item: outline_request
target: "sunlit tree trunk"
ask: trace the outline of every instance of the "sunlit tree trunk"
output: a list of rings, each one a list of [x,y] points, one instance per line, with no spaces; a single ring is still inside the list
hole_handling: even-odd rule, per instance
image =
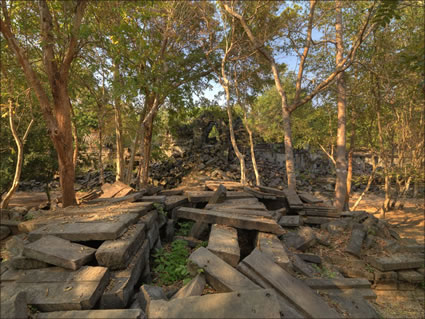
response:
[[[120,96],[115,96],[114,105],[114,116],[115,124],[116,146],[116,181],[123,181],[124,167],[124,158],[123,154],[124,154],[122,138],[122,122],[121,105],[121,101]],[[118,82],[120,77],[119,72],[119,66],[116,64],[114,67],[114,80]]]
[[[337,132],[336,163],[335,201],[334,205],[339,213],[343,210],[345,201],[347,194],[347,170],[346,147],[346,90],[344,78],[344,72],[342,72],[337,75],[337,108],[338,112],[337,119],[338,117]],[[335,30],[336,32],[336,64],[338,64],[342,61],[344,49],[343,42],[342,17],[342,3],[340,0],[336,0],[335,4],[336,18]]]

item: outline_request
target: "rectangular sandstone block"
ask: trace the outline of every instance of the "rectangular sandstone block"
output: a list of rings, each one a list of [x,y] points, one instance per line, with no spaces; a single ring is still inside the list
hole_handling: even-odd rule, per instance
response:
[[[54,236],[45,236],[40,239],[24,246],[23,254],[28,257],[47,263],[73,270],[77,270],[83,265],[92,259],[96,249],[82,245],[70,242],[70,241]]]
[[[138,213],[132,213],[114,217],[116,221],[94,222],[78,222],[50,224],[30,232],[28,238],[30,241],[34,241],[44,236],[50,235],[55,236],[72,241],[86,241],[97,240],[101,241],[108,240],[113,240],[121,236],[125,231],[128,226],[136,222],[139,217]]]
[[[148,312],[148,318],[280,318],[280,309],[274,291],[270,289],[262,289],[258,290],[243,291],[227,293],[211,294],[202,296],[188,297],[169,301],[157,300],[153,300],[150,305]]]
[[[250,255],[243,259],[241,263],[253,270],[259,276],[276,290],[278,294],[285,298],[295,305],[299,311],[312,318],[340,318],[341,316],[334,310],[317,294],[313,290],[300,280],[292,276],[285,270],[273,262],[268,256],[257,249],[255,249]]]
[[[405,255],[393,255],[389,257],[372,257],[374,256],[368,257],[367,261],[374,267],[381,271],[399,270],[419,268],[423,267],[424,263],[423,258],[413,256]]]
[[[204,269],[207,281],[214,289],[220,292],[224,292],[246,290],[252,290],[257,289],[260,287],[253,282],[230,265],[204,247],[201,247],[194,251],[189,258],[189,268],[193,263],[196,267]]]
[[[119,238],[115,240],[104,241],[101,246],[97,250],[95,255],[99,265],[107,267],[112,270],[121,269],[126,268],[132,256],[142,244],[145,238],[145,224],[136,224],[129,227],[127,231]]]
[[[216,255],[235,268],[238,263],[240,258],[240,250],[238,241],[238,237],[236,229],[228,226],[214,224],[212,225],[207,248]]]
[[[291,262],[288,255],[285,250],[283,245],[276,235],[262,232],[259,232],[257,236],[256,247],[261,251],[269,256],[273,259],[275,263],[287,270],[291,269]]]

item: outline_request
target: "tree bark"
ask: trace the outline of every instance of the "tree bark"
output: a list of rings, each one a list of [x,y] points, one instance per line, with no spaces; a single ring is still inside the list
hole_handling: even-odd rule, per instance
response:
[[[342,72],[337,75],[337,102],[338,116],[337,137],[336,160],[336,174],[335,197],[335,201],[334,205],[339,213],[343,210],[345,201],[347,194],[347,170],[346,147],[346,91],[344,77],[344,72]],[[344,46],[343,43],[342,16],[342,4],[340,0],[336,0],[336,21],[335,25],[336,37],[336,65],[340,64],[343,59]]]
[[[19,185],[20,177],[22,171],[23,159],[23,148],[28,134],[34,121],[32,118],[30,122],[22,139],[22,141],[19,137],[15,127],[13,111],[13,104],[12,99],[9,99],[9,122],[11,131],[14,139],[17,146],[17,159],[14,178],[11,186],[8,192],[7,192],[0,205],[1,209],[6,209],[12,197]]]
[[[116,181],[124,181],[124,154],[122,138],[122,124],[121,103],[120,96],[115,96],[114,105],[114,116],[115,124],[116,146]],[[120,76],[119,71],[119,67],[116,63],[114,66],[114,79],[116,82],[120,82],[119,80]]]
[[[151,152],[152,137],[153,129],[153,117],[152,117],[145,123],[144,127],[143,142],[143,157],[140,164],[141,164],[141,169],[140,182],[142,187],[146,187],[148,185],[149,181],[149,167]]]
[[[79,146],[76,122],[75,121],[75,115],[72,107],[71,112],[73,120],[71,120],[72,128],[72,133],[74,141],[73,160],[74,166],[74,170],[76,170],[78,157],[79,151]]]
[[[373,158],[373,163],[372,161],[373,166],[371,174],[369,177],[367,184],[364,190],[355,203],[351,209],[353,211],[355,211],[357,207],[360,203],[364,196],[368,191],[372,183],[375,176],[377,165],[375,161],[375,158]]]

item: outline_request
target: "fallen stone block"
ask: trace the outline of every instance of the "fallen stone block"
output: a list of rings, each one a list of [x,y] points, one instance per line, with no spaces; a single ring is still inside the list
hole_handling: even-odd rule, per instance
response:
[[[341,289],[364,288],[371,288],[371,283],[367,279],[363,278],[342,278],[344,279],[337,278],[333,279],[321,278],[309,278],[303,280],[310,288],[319,290],[324,289]]]
[[[145,224],[136,224],[129,227],[127,231],[118,239],[106,241],[101,244],[97,250],[95,255],[99,265],[107,267],[112,270],[121,269],[126,268],[132,256],[142,244],[145,238]]]
[[[202,293],[206,284],[206,280],[204,275],[202,274],[198,274],[187,284],[179,290],[178,291],[177,293],[173,295],[171,299],[186,298],[186,297],[195,296],[200,296]]]
[[[253,249],[255,250],[241,262],[252,269],[258,275],[275,289],[277,293],[288,300],[297,307],[297,310],[312,318],[340,318],[341,316],[326,304],[313,290],[300,280],[292,276],[286,271],[273,262],[268,256],[257,249]]]
[[[0,240],[2,240],[8,236],[11,232],[9,228],[9,227],[2,225],[0,225]]]
[[[119,181],[117,181],[112,184],[108,183],[103,184],[101,188],[103,192],[103,194],[99,197],[101,198],[105,198],[120,197],[128,195],[129,193],[133,191],[133,189],[129,186]]]
[[[256,247],[261,251],[267,255],[277,264],[283,268],[289,270],[292,268],[292,264],[286,251],[282,243],[276,235],[265,233],[260,231],[257,236]]]
[[[197,273],[196,268],[204,269],[205,274],[207,281],[213,288],[219,292],[237,291],[258,289],[260,287],[255,284],[245,276],[239,272],[230,265],[204,247],[201,247],[194,251],[189,258],[189,262],[188,267],[192,272]]]
[[[189,236],[197,239],[202,240],[204,237],[205,239],[208,237],[209,229],[208,224],[206,223],[199,222],[195,222],[192,227],[189,233]]]
[[[316,270],[297,255],[293,253],[292,258],[292,262],[294,270],[306,276],[311,278],[319,275]]]
[[[146,256],[149,256],[149,244],[146,239],[141,247],[133,257],[128,267],[124,270],[111,272],[111,279],[100,300],[100,309],[121,309],[126,307],[134,289],[134,287],[139,279],[145,266]]]
[[[235,268],[238,263],[240,258],[240,250],[238,241],[238,237],[236,229],[222,225],[213,224],[215,225],[212,225],[207,248],[216,255]]]
[[[368,301],[361,297],[354,297],[356,296],[348,297],[338,293],[328,294],[328,298],[336,305],[336,307],[342,310],[347,314],[349,318],[364,319],[364,318],[377,319],[382,317],[376,310]]]
[[[304,253],[297,253],[299,254],[295,254],[299,257],[304,261],[316,264],[321,264],[322,262],[322,260],[320,256],[312,254]]]
[[[301,227],[298,232],[290,232],[282,236],[283,243],[287,245],[285,246],[291,247],[298,250],[303,251],[310,247],[314,246],[316,242],[316,238],[315,233],[310,227]]]
[[[287,299],[283,298],[280,294],[276,294],[276,296],[280,306],[280,312],[283,318],[296,318],[298,319],[305,318],[305,315],[301,314]],[[265,289],[269,288],[273,289],[272,285],[268,283],[268,282],[264,280],[250,268],[242,263],[238,263],[237,270],[244,274],[256,284]]]
[[[336,218],[323,217],[319,216],[304,216],[302,219],[303,224],[310,225],[319,225],[326,224],[330,222]]]
[[[70,241],[54,236],[45,236],[40,239],[29,244],[25,245],[23,253],[25,256],[51,264],[73,270],[77,270],[92,259],[96,250],[90,247],[70,242]]]
[[[26,270],[30,269],[34,269],[45,268],[50,266],[51,265],[47,263],[42,261],[30,258],[23,256],[15,256],[17,257],[13,257],[10,259],[12,267],[16,269]]]
[[[423,274],[413,270],[401,270],[403,271],[398,271],[398,276],[400,282],[402,280],[410,283],[419,283],[424,281],[424,277]]]
[[[246,216],[224,212],[192,208],[180,207],[176,212],[176,216],[179,218],[184,218],[206,223],[211,224],[220,224],[243,229],[251,229],[261,231],[274,233],[280,235],[284,233],[283,229],[273,220],[269,219],[266,219],[254,216]]]
[[[306,203],[313,204],[321,203],[324,201],[322,200],[317,198],[310,194],[306,192],[301,192],[299,191],[297,192],[300,199]]]
[[[102,241],[109,240],[113,240],[121,236],[125,231],[128,226],[136,222],[139,217],[139,215],[135,213],[130,213],[132,214],[119,215],[114,218],[118,221],[98,222],[82,222],[50,224],[30,232],[28,238],[31,242],[40,239],[41,237],[50,235],[73,241],[86,241],[97,240]]]
[[[6,300],[11,296],[20,291],[25,291],[27,294],[27,303],[36,307],[41,311],[47,311],[80,310],[93,308],[103,292],[109,280],[109,273],[107,268],[101,267],[92,267],[84,266],[76,271],[69,271],[62,268],[54,267],[32,270],[22,271],[18,271],[9,278],[15,281],[3,281],[3,275],[1,285],[2,299]]]
[[[226,188],[221,184],[220,184],[217,189],[212,195],[208,201],[208,204],[214,204],[224,202],[226,198]]]
[[[300,216],[298,215],[285,215],[287,216],[282,216],[277,223],[283,227],[296,227],[300,226],[301,222]]]
[[[188,203],[188,201],[187,197],[183,195],[177,196],[178,195],[175,195],[171,196],[167,196],[165,200],[165,207],[164,207],[166,211],[170,211],[176,207],[181,206],[187,203]]]
[[[5,319],[27,319],[29,315],[27,305],[26,294],[23,290],[15,294],[8,299],[3,298],[3,293],[2,298],[0,306],[0,318]]]
[[[147,313],[149,312],[149,307],[152,301],[155,300],[161,300],[168,301],[168,300],[162,288],[157,286],[153,286],[144,284],[140,288],[140,290],[142,294],[140,295],[141,299],[141,305],[143,310]]]
[[[162,195],[158,195],[154,196],[143,196],[141,199],[142,202],[150,202],[155,203],[164,204],[166,199],[166,196]]]
[[[158,220],[158,212],[155,210],[154,210],[141,217],[138,221],[138,223],[142,223],[146,225],[146,230],[144,231],[150,230]]]
[[[228,199],[222,203],[208,204],[205,207],[205,209],[214,210],[219,210],[221,211],[237,209],[241,210],[250,211],[254,210],[255,211],[261,211],[266,212],[267,210],[265,206],[262,202],[259,202],[257,198],[247,198],[245,199]],[[270,215],[270,213],[267,214]]]
[[[59,311],[44,313],[37,313],[34,319],[79,319],[83,318],[90,319],[142,319],[146,318],[144,312],[140,309],[110,309],[106,310],[92,310],[70,311]]]
[[[242,291],[236,292],[213,294],[170,300],[172,301],[155,300],[151,302],[148,313],[148,318],[280,318],[280,308],[273,290],[269,289],[262,289],[260,290]]]
[[[147,233],[146,238],[148,239],[149,243],[149,249],[151,250],[155,245],[159,237],[159,233],[158,224],[156,223],[154,223]]]
[[[370,256],[366,259],[372,266],[382,271],[398,270],[411,269],[420,268],[424,266],[424,262],[423,258],[413,256],[405,255],[395,255],[388,257],[378,257]]]
[[[366,233],[363,229],[363,227],[354,227],[352,231],[351,236],[348,243],[346,249],[345,247],[345,251],[357,257],[361,256],[360,255],[364,239],[366,235]]]

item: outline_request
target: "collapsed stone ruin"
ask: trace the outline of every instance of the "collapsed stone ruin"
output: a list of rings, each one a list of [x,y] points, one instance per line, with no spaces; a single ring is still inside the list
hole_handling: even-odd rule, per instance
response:
[[[414,289],[414,284],[424,280],[424,246],[404,240],[386,223],[363,211],[339,214],[322,200],[308,193],[264,187],[255,188],[243,186],[237,182],[209,180],[201,187],[164,190],[159,186],[136,192],[122,183],[106,184],[100,197],[96,194],[83,198],[80,206],[44,212],[33,219],[19,222],[13,219],[14,211],[2,211],[0,238],[8,237],[6,247],[9,258],[1,263],[1,318],[26,318],[29,314],[34,318],[314,318],[380,318],[373,304],[376,289]],[[191,252],[187,265],[193,279],[181,288],[157,286],[153,280],[152,256],[156,250],[177,239],[187,242]],[[178,236],[175,231],[181,221],[194,221],[189,236]],[[206,247],[199,244],[207,240]]]

